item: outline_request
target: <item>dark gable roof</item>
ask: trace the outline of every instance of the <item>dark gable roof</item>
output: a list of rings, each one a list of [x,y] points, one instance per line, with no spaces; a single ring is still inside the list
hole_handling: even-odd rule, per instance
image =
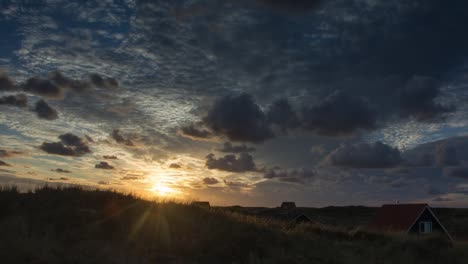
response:
[[[370,229],[380,230],[387,231],[400,231],[407,232],[415,222],[428,206],[427,204],[384,204],[378,211],[376,216],[373,221],[369,226]]]
[[[256,216],[288,222],[308,222],[321,223],[318,216],[306,212],[301,208],[297,208],[297,207],[285,209],[286,208],[277,207],[279,208],[267,208],[263,210],[255,212]]]
[[[318,223],[317,221],[313,220],[309,217],[306,215],[301,213],[301,214],[298,215],[291,220],[292,221],[296,223],[303,223],[314,222]]]
[[[285,221],[292,221],[299,217],[303,215],[304,216],[310,219],[310,217],[303,213],[299,210],[294,210],[295,208],[292,209],[287,211],[282,211],[272,212],[268,215],[272,218]]]

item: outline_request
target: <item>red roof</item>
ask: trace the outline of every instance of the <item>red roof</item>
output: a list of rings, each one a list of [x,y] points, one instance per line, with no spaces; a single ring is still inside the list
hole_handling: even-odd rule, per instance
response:
[[[428,205],[426,204],[384,204],[378,211],[375,217],[373,222],[368,227],[375,230],[388,231],[402,231],[406,232],[412,226]]]

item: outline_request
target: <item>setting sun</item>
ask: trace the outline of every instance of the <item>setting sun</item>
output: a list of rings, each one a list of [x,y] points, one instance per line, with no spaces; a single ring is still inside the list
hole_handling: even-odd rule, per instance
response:
[[[178,191],[165,185],[161,183],[155,183],[152,188],[148,189],[150,191],[160,196],[170,196],[176,194]]]

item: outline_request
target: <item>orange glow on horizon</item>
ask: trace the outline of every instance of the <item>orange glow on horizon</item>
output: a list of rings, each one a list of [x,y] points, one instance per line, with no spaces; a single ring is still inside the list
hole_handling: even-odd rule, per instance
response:
[[[166,197],[177,196],[180,192],[177,190],[168,186],[163,183],[159,182],[156,182],[151,188],[147,189],[149,191],[159,196]]]

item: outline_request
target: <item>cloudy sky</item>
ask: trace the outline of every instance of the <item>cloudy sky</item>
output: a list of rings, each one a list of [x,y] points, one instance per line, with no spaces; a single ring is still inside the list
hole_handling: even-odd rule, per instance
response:
[[[73,184],[114,189],[168,198],[209,200],[212,204],[274,206],[285,200],[304,206],[348,205],[377,205],[396,202],[426,202],[438,206],[468,206],[468,36],[466,32],[468,3],[464,1],[410,0],[387,1],[383,0],[249,0],[227,1],[205,0],[115,0],[95,1],[37,0],[0,0],[0,183],[30,188],[38,184]]]

